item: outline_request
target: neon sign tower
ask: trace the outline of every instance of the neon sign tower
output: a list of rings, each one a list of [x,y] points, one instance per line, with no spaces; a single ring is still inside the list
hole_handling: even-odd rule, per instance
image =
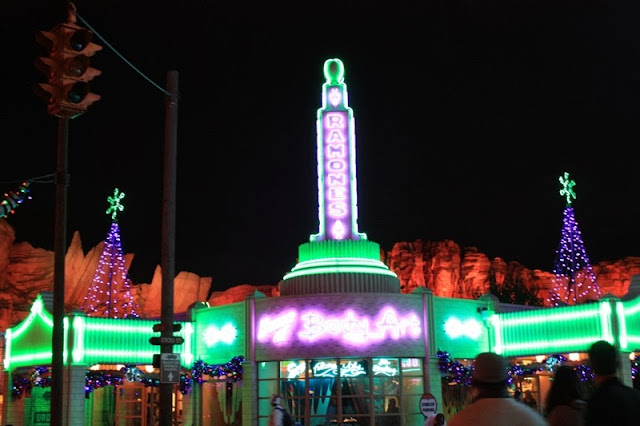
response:
[[[353,111],[348,105],[348,98],[344,76],[344,66],[338,58],[325,61],[324,70],[326,80],[322,88],[322,105],[317,114],[317,148],[318,170],[319,233],[311,236],[312,241],[353,239],[354,240],[366,239],[366,235],[357,232],[357,195],[355,153],[355,129]]]
[[[368,240],[366,234],[358,232],[358,223],[355,136],[355,123],[353,111],[349,106],[347,87],[344,81],[344,68],[342,60],[333,58],[324,62],[325,82],[322,87],[322,106],[317,113],[317,154],[319,230],[317,234],[311,234],[309,242],[299,246],[298,264],[285,276],[280,284],[281,295],[310,294],[340,292],[383,292],[400,293],[400,287],[398,278],[380,259],[380,249],[378,244]]]

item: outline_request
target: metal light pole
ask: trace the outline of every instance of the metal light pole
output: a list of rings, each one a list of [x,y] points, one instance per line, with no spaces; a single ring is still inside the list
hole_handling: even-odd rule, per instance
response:
[[[54,242],[54,275],[53,298],[52,360],[50,425],[61,426],[63,422],[64,405],[66,405],[64,398],[63,351],[64,340],[65,290],[65,266],[67,199],[67,181],[69,126],[69,117],[60,117],[58,123],[58,136],[57,157]]]
[[[178,71],[167,71],[167,92],[165,116],[165,135],[163,186],[162,252],[161,257],[162,273],[161,312],[161,321],[164,326],[160,337],[173,337],[174,305],[175,248],[176,187],[177,124],[178,120]],[[172,426],[173,390],[174,384],[160,382],[160,393],[159,422],[160,426]],[[173,345],[161,345],[161,353],[173,353]]]

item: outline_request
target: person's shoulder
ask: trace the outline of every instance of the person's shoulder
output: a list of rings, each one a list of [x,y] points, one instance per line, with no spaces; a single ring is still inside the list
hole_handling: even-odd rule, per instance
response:
[[[583,410],[587,405],[587,401],[585,400],[580,399],[576,399],[571,402],[570,406],[578,410]]]
[[[515,414],[520,417],[523,422],[517,424],[538,425],[546,425],[546,421],[545,421],[543,416],[534,408],[525,404],[520,403],[517,401],[513,401],[512,408]]]

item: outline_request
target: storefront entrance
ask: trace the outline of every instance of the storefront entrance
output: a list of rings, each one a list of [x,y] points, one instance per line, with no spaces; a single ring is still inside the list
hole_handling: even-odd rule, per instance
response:
[[[280,395],[287,410],[294,415],[299,424],[313,426],[349,425],[354,426],[386,425],[401,426],[423,426],[425,417],[421,414],[419,401],[424,392],[423,360],[416,358],[335,358],[328,359],[290,360],[286,361],[258,363],[259,413],[259,426],[265,426],[272,409],[270,399],[272,394]]]

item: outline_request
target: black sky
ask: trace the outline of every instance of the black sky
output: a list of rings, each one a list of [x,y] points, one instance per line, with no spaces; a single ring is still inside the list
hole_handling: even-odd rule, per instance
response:
[[[427,1],[413,7],[404,2],[273,2],[152,1],[94,0],[76,2],[78,14],[124,57],[159,86],[165,87],[167,70],[178,70],[180,81],[177,182],[176,270],[212,277],[217,290],[240,284],[276,284],[296,263],[297,247],[317,231],[315,117],[320,105],[323,61],[336,57],[344,62],[350,105],[355,113],[360,230],[387,250],[400,241],[452,239],[463,247],[474,246],[488,255],[551,271],[560,235],[564,205],[558,178],[566,170],[576,182],[575,213],[591,263],[640,255],[640,177],[637,145],[640,138],[640,3],[636,1]],[[129,274],[136,283],[149,282],[161,257],[164,96],[97,37],[93,40],[104,47],[91,61],[103,74],[92,81],[92,90],[103,98],[70,124],[68,232],[79,231],[85,252],[105,238],[109,228],[107,197],[117,188],[126,193],[124,211],[119,217],[124,251],[136,254]],[[18,181],[55,172],[57,123],[31,89],[46,78],[33,66],[34,57],[47,55],[34,40],[35,31],[50,29],[65,18],[64,1],[4,1],[2,14],[2,155],[0,192],[15,190]],[[32,184],[31,199],[8,218],[19,240],[52,251],[55,185]]]

